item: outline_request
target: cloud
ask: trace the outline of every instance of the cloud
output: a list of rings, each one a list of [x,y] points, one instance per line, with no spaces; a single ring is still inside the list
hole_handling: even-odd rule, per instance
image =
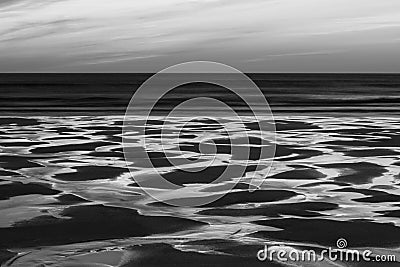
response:
[[[400,34],[400,15],[397,11],[400,4],[397,0],[376,1],[372,0],[272,0],[268,1],[210,0],[151,0],[147,1],[131,0],[108,1],[104,0],[15,0],[2,2],[0,9],[0,71],[38,70],[43,71],[72,71],[79,70],[90,71],[100,69],[107,71],[124,71],[124,68],[138,72],[157,71],[163,66],[190,60],[212,60],[230,64],[240,69],[261,72],[269,70],[262,61],[274,59],[276,68],[280,70],[292,62],[290,69],[296,68],[300,71],[313,60],[318,63],[322,56],[330,61],[330,66],[326,65],[322,69],[346,69],[350,59],[356,60],[360,53],[355,52],[360,46],[375,58],[381,53],[384,46],[394,42]],[[354,56],[337,61],[334,56],[353,50]],[[355,71],[364,71],[361,63]],[[391,66],[400,70],[400,63]],[[133,67],[135,61],[141,63]],[[376,65],[381,67],[384,61]]]
[[[145,59],[154,58],[162,56],[163,55],[143,55],[133,56],[129,54],[124,54],[120,55],[116,54],[117,55],[112,55],[106,56],[104,55],[98,56],[98,59],[93,59],[93,58],[86,61],[82,62],[82,64],[93,65],[108,63],[114,63],[126,61],[141,60]]]

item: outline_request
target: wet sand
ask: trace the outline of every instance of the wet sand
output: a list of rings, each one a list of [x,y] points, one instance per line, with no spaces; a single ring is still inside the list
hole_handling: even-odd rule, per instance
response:
[[[265,242],[277,242],[288,245],[295,241],[298,247],[335,246],[337,238],[346,238],[350,247],[370,247],[396,253],[400,245],[400,218],[399,142],[400,122],[396,117],[347,117],[285,116],[277,116],[276,159],[269,174],[263,168],[255,170],[256,164],[267,165],[269,158],[258,159],[261,141],[256,138],[257,124],[249,118],[244,128],[252,133],[249,163],[242,177],[234,177],[219,184],[210,184],[227,166],[231,159],[238,169],[246,163],[241,153],[231,156],[230,143],[240,143],[244,130],[234,119],[224,118],[218,127],[212,119],[199,120],[183,128],[185,121],[177,118],[168,122],[168,146],[163,151],[157,142],[163,121],[160,117],[152,117],[150,134],[154,141],[148,155],[155,168],[162,169],[165,178],[178,185],[199,186],[197,198],[205,198],[211,194],[227,194],[215,202],[196,208],[185,208],[166,205],[147,196],[134,181],[130,174],[151,179],[153,170],[146,167],[144,157],[146,152],[139,144],[143,136],[135,136],[130,152],[134,161],[125,163],[121,145],[122,116],[74,116],[70,117],[0,118],[2,129],[0,144],[0,207],[2,214],[0,229],[0,261],[8,266],[39,266],[45,262],[49,266],[157,266],[162,262],[170,266],[182,265],[207,266],[223,265],[242,266],[252,265],[281,266],[278,262],[259,262],[255,255]],[[252,193],[248,192],[249,178],[254,172],[265,180],[258,190]],[[149,182],[145,185],[156,194],[169,193]],[[230,140],[221,125],[236,133],[237,140]],[[211,160],[212,150],[208,149],[213,142],[217,145],[215,159]],[[202,172],[193,173],[191,168],[207,166]],[[208,138],[205,150],[201,149],[200,141]],[[186,163],[201,157],[205,156],[193,166]],[[230,193],[225,192],[230,185],[239,181]],[[180,194],[179,201],[195,196]],[[181,169],[170,163],[171,158],[175,159]],[[214,135],[206,135],[210,128]]]

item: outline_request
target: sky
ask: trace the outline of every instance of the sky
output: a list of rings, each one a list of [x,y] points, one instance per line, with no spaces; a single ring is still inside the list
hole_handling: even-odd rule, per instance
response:
[[[222,62],[245,72],[400,72],[400,1],[395,0],[208,0],[16,0],[0,0],[0,72],[156,72],[172,65],[188,61],[200,60]]]

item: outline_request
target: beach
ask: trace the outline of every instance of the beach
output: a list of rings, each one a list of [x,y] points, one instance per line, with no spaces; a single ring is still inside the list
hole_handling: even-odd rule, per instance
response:
[[[155,146],[148,152],[154,166],[163,170],[167,179],[180,185],[196,185],[199,189],[197,199],[212,194],[226,194],[216,201],[200,207],[176,207],[162,203],[147,195],[135,182],[131,175],[149,178],[154,170],[141,165],[144,155],[138,146],[136,159],[130,164],[125,162],[121,142],[123,116],[83,116],[59,117],[53,116],[9,117],[0,119],[2,129],[0,165],[2,169],[0,188],[1,193],[0,248],[4,266],[69,266],[157,266],[161,261],[171,265],[190,264],[197,266],[260,264],[280,267],[280,262],[259,262],[255,254],[265,244],[283,244],[299,249],[306,247],[334,247],[337,238],[345,238],[351,248],[369,248],[398,255],[400,228],[396,222],[399,217],[399,121],[397,117],[359,116],[334,117],[330,116],[295,116],[279,115],[275,117],[276,129],[276,152],[274,161],[268,175],[262,167],[256,179],[265,179],[259,189],[252,193],[247,190],[255,169],[247,169],[245,175],[220,184],[209,184],[231,156],[237,165],[244,164],[244,160],[224,149],[226,134],[221,128],[229,128],[239,140],[242,133],[257,137],[257,129],[249,116],[243,125],[231,118],[214,118],[219,124],[212,120],[198,120],[185,128],[185,134],[179,132],[185,122],[184,118],[175,118],[151,117],[152,129],[159,129],[165,123],[171,131],[168,149]],[[191,158],[199,154],[196,144],[207,131],[199,131],[215,126],[213,138],[217,146],[216,160],[198,162],[209,166],[200,174],[189,175],[168,163],[168,159]],[[157,195],[177,197],[163,188],[149,188]],[[267,165],[269,159],[254,159],[249,164]],[[250,146],[257,150],[259,144],[254,137]],[[230,182],[236,184],[230,192],[225,191]],[[179,135],[179,143],[175,143],[174,128]],[[194,196],[178,194],[180,199]],[[146,132],[157,137],[158,131]],[[139,141],[143,136],[134,136]]]

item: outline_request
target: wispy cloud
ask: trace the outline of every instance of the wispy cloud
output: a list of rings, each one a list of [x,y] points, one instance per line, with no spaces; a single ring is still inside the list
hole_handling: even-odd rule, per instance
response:
[[[310,56],[327,55],[331,55],[343,52],[343,50],[335,50],[333,51],[317,51],[301,52],[285,53],[271,54],[267,55],[263,55],[258,58],[250,59],[246,61],[248,62],[259,62],[269,60],[272,58],[287,57],[303,57]]]
[[[108,63],[114,63],[126,61],[140,60],[154,58],[163,56],[161,55],[143,55],[133,56],[129,54],[125,54],[123,55],[99,56],[99,59],[90,59],[83,62],[81,63],[83,64],[90,65],[94,65]]]
[[[320,58],[331,59],[329,64],[322,65],[327,71],[334,64],[334,69],[348,66],[359,57],[363,57],[367,54],[378,55],[400,36],[400,2],[396,0],[377,1],[373,0],[272,0],[268,1],[210,0],[151,0],[147,1],[135,0],[110,1],[106,0],[14,0],[1,2],[0,8],[0,71],[43,70],[74,71],[74,68],[90,71],[101,65],[101,70],[123,71],[128,61],[132,67],[132,62],[138,61],[135,71],[156,71],[162,66],[189,60],[212,60],[224,62],[244,70],[267,71],[263,61],[273,59],[277,68],[282,69],[292,60],[293,68],[303,69],[305,60],[319,62]],[[352,54],[339,60],[335,57],[344,52]],[[377,55],[371,63],[381,66],[384,62],[378,62]],[[360,46],[364,47],[362,53],[356,49]],[[363,63],[357,67],[362,71]],[[393,67],[400,69],[400,63]]]

